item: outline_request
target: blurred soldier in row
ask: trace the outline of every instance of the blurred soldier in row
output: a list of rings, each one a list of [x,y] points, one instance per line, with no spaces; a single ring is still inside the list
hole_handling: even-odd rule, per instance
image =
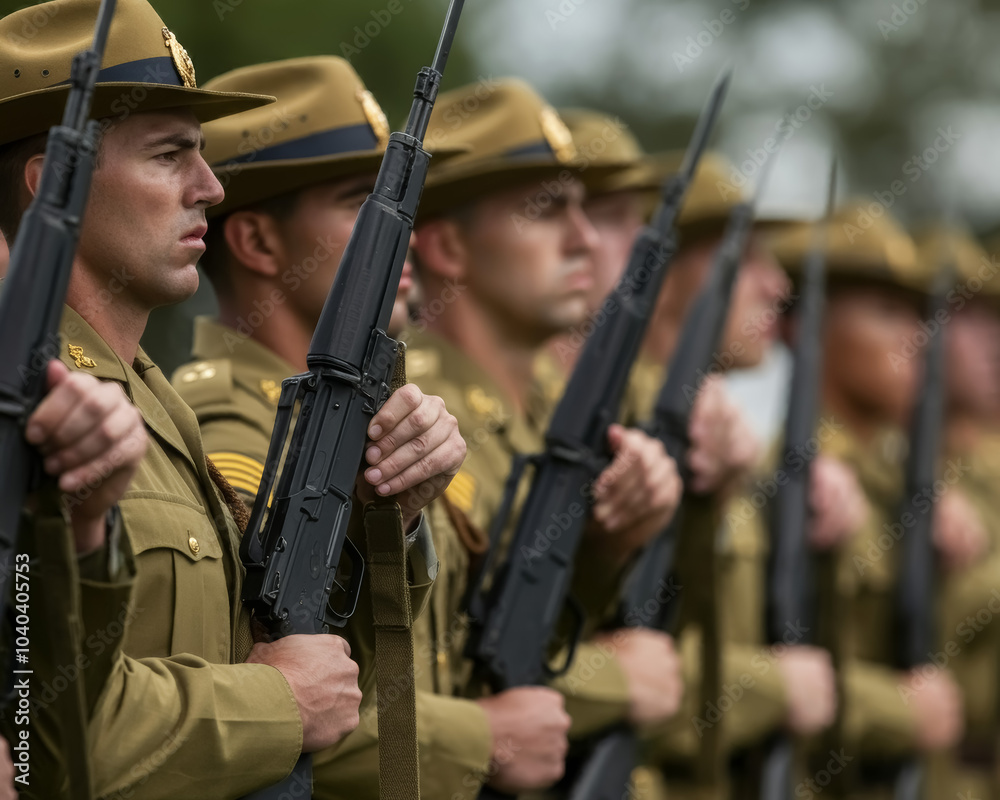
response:
[[[514,456],[540,452],[553,400],[537,382],[533,365],[548,340],[584,320],[593,280],[593,252],[597,237],[582,209],[584,189],[579,176],[585,167],[561,118],[528,87],[518,81],[497,81],[452,91],[440,97],[427,134],[432,142],[472,150],[440,166],[430,176],[416,233],[416,259],[424,300],[408,339],[411,346],[410,375],[429,391],[439,391],[456,415],[469,447],[468,458],[446,497],[471,522],[472,551],[477,560],[487,547],[484,532],[494,524]],[[671,518],[680,491],[675,468],[659,443],[637,431],[612,426],[607,440],[614,460],[596,481],[592,520],[574,570],[577,595],[589,610],[610,594],[631,554]],[[669,636],[645,631],[617,633],[613,647],[583,644],[569,673],[553,683],[566,693],[574,739],[620,721],[655,722],[675,713],[680,691],[676,656]]]
[[[1000,798],[1000,777],[996,757],[996,739],[1000,724],[1000,700],[997,689],[1000,678],[1000,625],[994,620],[1000,609],[1000,515],[996,496],[1000,484],[1000,440],[996,435],[1000,396],[1000,286],[997,266],[969,234],[959,228],[938,225],[923,231],[916,241],[927,272],[949,263],[955,267],[955,285],[947,294],[947,318],[938,321],[947,343],[947,403],[941,464],[960,463],[965,470],[958,483],[948,486],[938,503],[942,510],[939,541],[957,540],[956,545],[942,549],[939,590],[941,598],[940,634],[934,667],[952,671],[962,692],[966,728],[952,759],[936,761],[929,785],[931,796]]]
[[[208,249],[202,262],[220,300],[220,320],[197,319],[193,362],[178,369],[173,384],[197,413],[209,455],[251,504],[262,475],[282,379],[305,369],[307,349],[363,200],[371,193],[389,133],[388,123],[376,101],[347,62],[332,56],[291,60],[241,69],[213,80],[206,87],[229,91],[248,91],[254,87],[277,95],[279,113],[294,123],[279,126],[271,109],[260,109],[206,126],[206,156],[227,186],[227,199],[211,212]],[[459,687],[446,648],[457,626],[469,557],[441,505],[436,503],[435,544],[441,560],[430,609],[416,631],[421,788],[426,797],[474,796],[494,759],[493,784],[510,791],[538,788],[557,778],[568,724],[559,694],[547,689],[517,689],[475,702],[454,696]],[[373,715],[365,715],[362,727],[335,752],[316,756],[317,797],[356,797],[377,790],[377,731]],[[396,492],[391,476],[410,468],[419,451],[379,454],[383,437],[394,440],[394,430],[371,436],[370,475]],[[389,334],[398,335],[407,320],[406,300],[412,283],[411,266],[406,264]],[[427,440],[427,450],[449,443]],[[247,148],[254,141],[267,141],[267,147]],[[434,162],[451,154],[439,150]],[[447,416],[443,404],[433,411]]]
[[[202,122],[272,102],[267,96],[198,90],[191,61],[146,0],[119,0],[94,101],[94,116],[108,119],[71,281],[61,335],[67,347],[49,378],[77,387],[87,373],[106,382],[103,402],[67,401],[51,426],[82,433],[96,411],[108,411],[114,398],[127,397],[144,421],[150,445],[117,508],[137,566],[123,651],[92,713],[90,753],[96,795],[125,792],[133,796],[237,797],[285,777],[301,753],[330,747],[358,725],[358,670],[345,640],[335,636],[299,636],[254,645],[248,615],[240,602],[239,519],[245,518],[245,506],[204,453],[195,417],[137,345],[150,309],[188,297],[197,284],[195,265],[204,248],[205,210],[223,200],[223,190],[200,154]],[[6,188],[0,226],[10,242],[41,173],[47,129],[60,119],[71,56],[90,46],[98,0],[63,1],[37,36],[27,41],[17,35],[32,7],[0,21],[2,39],[15,43],[0,55],[6,65],[0,99],[6,112],[0,136],[0,184]],[[401,491],[427,482],[433,494],[458,469],[462,447],[447,420],[425,413],[440,403],[411,392],[409,397],[391,397],[373,423],[391,430],[414,409],[424,409],[423,423],[397,433],[385,456],[423,436],[452,440],[445,459],[420,458],[419,475],[402,476]],[[433,563],[429,532],[417,505],[408,509],[407,524],[415,528],[410,561],[414,591],[426,591]],[[82,437],[72,455],[46,466],[53,473],[82,464],[101,452]],[[121,480],[105,481],[93,504],[123,489],[127,470],[120,468]],[[122,434],[127,416],[102,426],[104,443]],[[360,648],[372,634],[356,627],[349,634]],[[96,535],[104,536],[104,513],[91,520]],[[46,434],[28,429],[29,440],[41,441]]]
[[[942,751],[956,744],[963,727],[960,696],[950,673],[942,670],[898,672],[895,630],[895,588],[901,576],[892,534],[902,499],[902,465],[906,448],[904,429],[917,399],[922,347],[918,337],[931,278],[918,262],[913,241],[886,213],[863,226],[860,203],[846,203],[827,227],[827,293],[824,322],[820,422],[816,433],[821,452],[848,465],[860,483],[866,502],[865,522],[850,530],[825,533],[817,527],[811,532],[814,545],[834,548],[828,576],[812,575],[820,587],[818,639],[832,649],[841,671],[842,706],[830,751],[817,752],[809,774],[833,776],[838,797],[891,797],[901,764],[916,754]],[[780,260],[796,281],[815,239],[812,225],[799,225],[779,235],[773,243]],[[954,527],[949,506],[937,506],[936,542],[945,563],[960,557],[967,538],[937,535]],[[822,789],[808,780],[802,786],[810,793]]]
[[[8,267],[9,257],[9,253],[6,239],[0,234],[0,279],[2,279],[6,273]]]

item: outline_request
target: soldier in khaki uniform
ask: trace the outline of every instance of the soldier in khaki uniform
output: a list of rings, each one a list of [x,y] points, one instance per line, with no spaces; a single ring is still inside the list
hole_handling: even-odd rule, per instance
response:
[[[941,609],[939,650],[963,692],[966,730],[950,764],[935,763],[934,787],[939,796],[1000,797],[995,743],[1000,718],[997,685],[1000,680],[1000,626],[992,619],[1000,608],[995,592],[1000,581],[1000,520],[996,500],[1000,479],[996,422],[1000,404],[1000,284],[996,277],[996,267],[980,246],[963,229],[934,226],[922,231],[916,239],[920,257],[929,273],[945,259],[951,259],[956,266],[955,285],[947,296],[949,317],[946,326],[948,401],[944,433],[945,461],[956,460],[969,467],[959,484],[949,487],[938,503],[950,511],[942,515],[949,528],[938,527],[937,537],[958,539],[941,565]]]
[[[593,279],[591,252],[597,240],[581,209],[583,160],[574,152],[572,138],[556,113],[529,88],[516,80],[454,90],[440,97],[429,127],[429,141],[473,148],[431,171],[416,231],[416,254],[424,298],[410,335],[410,375],[429,390],[439,392],[457,417],[470,454],[446,496],[472,523],[477,550],[485,551],[483,536],[498,512],[513,457],[539,451],[553,399],[535,379],[534,363],[548,340],[582,320]],[[635,467],[620,471],[614,464],[600,480],[594,515],[597,522],[575,567],[574,580],[588,612],[602,611],[614,594],[631,550],[659,529],[676,503],[676,473],[659,446],[636,432],[613,427],[609,435],[617,464],[636,457]],[[670,638],[652,631],[629,631],[581,647],[569,673],[553,683],[565,693],[574,725],[570,736],[583,735],[620,721],[653,722],[675,711],[679,686]],[[459,654],[465,637],[457,637],[452,650]],[[617,486],[607,479],[617,470],[622,474]]]
[[[150,439],[149,449],[120,504],[124,530],[136,559],[137,571],[121,657],[98,701],[90,727],[93,776],[97,795],[125,792],[134,797],[232,798],[274,783],[288,774],[301,753],[329,747],[358,724],[358,670],[343,639],[333,636],[291,636],[270,644],[253,642],[248,615],[239,600],[242,569],[237,555],[239,531],[230,510],[246,511],[231,488],[206,459],[194,415],[137,345],[151,307],[181,300],[195,289],[205,209],[222,200],[223,190],[200,154],[200,122],[267,103],[270,97],[198,90],[191,60],[145,0],[119,0],[94,104],[95,116],[109,119],[72,275],[62,327],[65,366],[115,384],[141,413]],[[71,56],[90,45],[97,0],[69,0],[50,10],[50,22],[28,42],[14,35],[38,6],[0,21],[0,36],[17,44],[4,50],[0,102],[4,110],[2,169],[24,183],[13,207],[2,210],[0,225],[11,240],[44,159],[44,132],[60,118]],[[425,560],[411,558],[414,586],[429,582]],[[358,650],[364,646],[363,631],[357,631]],[[417,538],[430,536],[422,524]]]
[[[221,320],[197,319],[193,362],[177,370],[174,385],[197,413],[209,455],[250,503],[256,494],[274,421],[281,379],[304,369],[309,341],[363,199],[370,193],[390,130],[376,101],[346,61],[332,57],[297,59],[241,69],[213,80],[206,87],[233,92],[258,87],[277,95],[280,112],[293,121],[308,119],[308,126],[275,127],[275,115],[265,108],[206,126],[206,156],[228,187],[227,200],[213,211],[208,253],[203,262],[220,300]],[[415,626],[422,794],[426,797],[475,796],[497,746],[516,744],[515,760],[504,768],[508,788],[533,788],[533,759],[545,763],[538,744],[530,739],[564,723],[560,698],[553,692],[548,706],[536,690],[516,690],[478,703],[454,697],[456,686],[445,650],[438,646],[453,636],[469,556],[440,504],[435,504],[433,529],[440,563],[429,611]],[[377,787],[377,732],[373,715],[364,715],[361,728],[334,752],[317,757],[317,797],[356,796]],[[406,265],[390,332],[397,333],[406,322],[406,297],[413,279]],[[267,149],[244,153],[245,130],[253,141],[269,134]]]
[[[821,420],[820,451],[846,462],[858,477],[869,507],[868,519],[855,535],[837,544],[832,596],[825,593],[821,606],[835,616],[821,619],[822,634],[840,659],[844,697],[837,744],[853,760],[839,791],[853,797],[889,797],[900,759],[950,748],[962,734],[960,695],[948,671],[898,673],[894,668],[892,621],[897,554],[892,534],[901,496],[905,444],[900,432],[914,404],[918,381],[920,317],[929,282],[917,261],[913,241],[886,215],[874,219],[861,215],[861,203],[845,203],[828,227],[827,280]],[[799,225],[779,234],[772,243],[782,264],[795,277],[813,243],[812,225]],[[955,542],[935,536],[945,562],[955,554]],[[941,519],[946,507],[937,507],[938,527],[948,527]],[[952,470],[944,479],[958,480]]]
[[[666,764],[671,795],[698,793],[682,775],[692,770],[707,727],[722,725],[722,753],[736,752],[759,742],[783,721],[810,730],[831,719],[832,684],[828,661],[810,649],[794,648],[777,659],[764,646],[761,590],[766,562],[764,530],[741,528],[737,537],[724,525],[718,544],[720,559],[718,599],[706,612],[718,616],[721,629],[718,642],[701,654],[696,623],[682,639],[687,694],[684,714],[648,746],[656,761]],[[731,171],[721,156],[710,152],[704,159],[682,209],[680,224],[681,248],[665,285],[658,312],[651,324],[647,352],[656,352],[659,360],[646,356],[633,371],[626,412],[641,420],[648,418],[665,376],[665,370],[684,319],[701,286],[731,210],[743,198],[740,191],[719,192]],[[647,157],[620,122],[587,110],[565,112],[580,151],[602,151],[592,163],[611,160],[632,162],[632,170],[587,180],[589,192],[585,207],[601,238],[597,270],[607,290],[614,283],[666,173],[678,162],[677,156]],[[698,491],[714,491],[721,510],[734,490],[742,487],[757,452],[756,439],[715,378],[708,380],[694,407],[690,465]],[[774,326],[785,284],[755,234],[739,277],[724,341],[713,372],[755,365],[762,359],[775,335]],[[715,694],[701,684],[702,657],[721,660],[721,681]],[[571,337],[554,346],[553,354],[574,353]],[[725,687],[739,686],[738,702],[723,692]],[[716,718],[719,705],[732,702],[732,709]]]

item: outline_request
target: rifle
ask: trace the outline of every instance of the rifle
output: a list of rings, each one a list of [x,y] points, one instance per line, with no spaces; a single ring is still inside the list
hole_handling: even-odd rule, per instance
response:
[[[92,47],[74,57],[71,70],[70,89],[61,124],[50,128],[38,191],[23,218],[11,252],[9,271],[0,298],[0,339],[9,355],[0,364],[0,593],[0,619],[5,618],[15,554],[19,549],[19,528],[27,497],[53,483],[44,477],[38,452],[24,438],[24,425],[45,395],[47,364],[61,352],[59,327],[100,140],[100,123],[90,119],[94,91],[116,7],[116,0],[101,0]],[[72,773],[87,776],[85,747],[65,743]],[[89,786],[71,780],[74,793],[89,797]]]
[[[354,487],[363,459],[369,422],[388,397],[401,345],[386,334],[431,157],[422,145],[465,0],[451,0],[433,64],[419,71],[406,129],[391,135],[372,194],[364,201],[306,355],[309,371],[284,380],[262,480],[239,553],[247,571],[242,594],[243,602],[273,636],[328,633],[331,627],[343,627],[355,609],[364,572],[364,557],[347,537]],[[251,796],[256,799],[300,796],[302,787],[312,787],[311,757],[305,754],[285,781]],[[345,548],[351,572],[347,580],[340,574]],[[336,589],[336,606],[330,603]]]
[[[902,537],[898,585],[896,589],[897,668],[907,671],[927,662],[935,643],[934,609],[935,563],[933,536],[934,514],[916,501],[922,497],[933,497],[944,420],[946,343],[943,327],[927,346],[921,394],[912,418],[909,438],[910,448],[905,471],[904,492],[897,519],[907,519],[906,513],[916,522]],[[907,760],[900,768],[895,779],[894,797],[900,800],[919,800],[923,795],[924,778],[922,766],[917,758]],[[938,313],[947,309],[947,293],[953,282],[953,266],[943,258],[944,264],[936,276],[932,293],[927,304],[928,319],[934,319]],[[944,246],[948,246],[946,232]]]
[[[718,78],[690,142],[681,171],[665,180],[660,204],[652,220],[637,236],[626,269],[605,305],[610,309],[606,323],[589,336],[546,434],[546,450],[539,455],[516,458],[506,485],[504,500],[492,526],[490,552],[471,591],[468,606],[473,623],[466,654],[475,661],[477,672],[496,691],[535,684],[568,668],[584,622],[575,601],[568,606],[577,619],[563,668],[552,670],[546,657],[562,610],[567,603],[574,559],[587,521],[586,507],[589,487],[610,460],[606,444],[607,429],[617,418],[622,395],[671,259],[676,251],[676,225],[680,210],[719,113],[730,78],[728,71]],[[516,527],[506,562],[498,569],[488,592],[484,589],[524,470],[529,463],[535,468],[532,485]],[[535,548],[535,537],[555,521],[562,530],[545,548]],[[495,794],[485,788],[479,797]]]
[[[788,413],[784,430],[781,465],[802,462],[802,466],[789,472],[787,481],[779,487],[770,509],[770,550],[768,568],[768,592],[765,615],[767,633],[771,642],[781,642],[788,625],[810,615],[806,579],[812,570],[808,546],[810,477],[815,448],[810,446],[815,433],[822,362],[822,330],[825,296],[826,236],[835,205],[837,165],[835,159],[830,166],[826,217],[817,225],[813,247],[804,262],[798,338],[795,346]],[[787,734],[779,734],[769,744],[761,769],[761,797],[765,800],[785,800],[793,797],[793,743]]]
[[[756,204],[764,184],[763,176],[753,200],[740,203],[731,210],[722,241],[716,252],[705,284],[687,315],[669,373],[657,399],[652,420],[642,427],[662,441],[668,453],[683,471],[689,444],[688,431],[693,401],[710,367],[727,319],[733,287],[753,225]],[[665,530],[643,552],[626,581],[613,628],[636,627],[668,628],[666,604],[659,595],[665,578],[669,575],[674,558],[682,513],[678,513]],[[626,794],[631,774],[638,762],[636,735],[630,726],[620,726],[601,736],[579,767],[570,794],[571,800],[616,800]],[[657,609],[651,616],[645,609]]]

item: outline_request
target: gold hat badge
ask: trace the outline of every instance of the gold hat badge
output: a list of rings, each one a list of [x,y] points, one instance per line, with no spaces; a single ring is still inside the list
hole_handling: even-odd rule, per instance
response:
[[[539,121],[544,136],[559,162],[568,163],[576,159],[577,153],[571,132],[557,112],[552,107],[546,107],[540,112]]]
[[[175,66],[186,88],[197,88],[195,70],[193,62],[186,50],[179,42],[176,37],[167,27],[162,27],[162,33],[166,47],[169,51]]]

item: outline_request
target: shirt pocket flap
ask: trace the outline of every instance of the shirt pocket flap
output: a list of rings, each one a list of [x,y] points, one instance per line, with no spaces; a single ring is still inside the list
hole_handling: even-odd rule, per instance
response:
[[[147,551],[158,548],[167,548],[182,554],[193,563],[206,558],[222,558],[223,552],[215,527],[205,510],[181,498],[168,494],[153,492],[136,492],[127,494],[120,503],[123,521],[134,554],[138,556]],[[156,524],[149,524],[150,518],[156,518]]]

